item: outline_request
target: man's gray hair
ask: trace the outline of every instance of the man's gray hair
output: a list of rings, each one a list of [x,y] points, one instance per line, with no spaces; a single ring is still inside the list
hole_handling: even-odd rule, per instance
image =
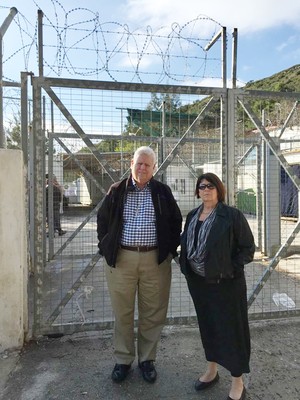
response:
[[[148,146],[142,146],[138,148],[137,148],[134,154],[134,156],[133,158],[135,162],[136,160],[140,155],[144,154],[148,156],[151,156],[154,162],[155,165],[156,163],[156,154],[152,148]]]

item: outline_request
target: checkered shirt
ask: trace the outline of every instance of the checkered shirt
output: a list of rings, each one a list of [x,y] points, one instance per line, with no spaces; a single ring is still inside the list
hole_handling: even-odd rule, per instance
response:
[[[156,246],[157,244],[156,221],[154,207],[152,201],[149,183],[143,188],[139,189],[133,179],[133,184],[134,190],[127,192],[124,208],[123,219],[123,229],[121,239],[121,244],[128,246]]]

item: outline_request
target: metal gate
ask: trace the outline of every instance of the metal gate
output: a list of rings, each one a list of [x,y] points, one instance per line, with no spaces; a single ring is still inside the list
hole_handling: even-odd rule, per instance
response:
[[[158,162],[157,178],[169,184],[184,216],[198,204],[194,196],[194,186],[197,176],[204,171],[213,171],[221,177],[227,188],[227,201],[244,212],[254,233],[257,249],[254,261],[246,267],[250,318],[266,318],[299,314],[300,307],[299,216],[300,139],[299,94],[236,89],[236,63],[237,29],[232,34],[232,89],[227,89],[227,29],[211,19],[199,17],[183,25],[172,26],[172,32],[138,34],[139,42],[126,26],[119,30],[102,28],[97,15],[85,22],[93,24],[82,29],[84,20],[80,18],[69,25],[65,25],[69,12],[63,16],[63,32],[71,31],[72,42],[62,40],[55,8],[56,24],[43,24],[43,12],[38,9],[37,42],[39,76],[22,71],[20,84],[2,81],[0,100],[4,103],[6,87],[21,88],[21,126],[25,171],[28,167],[30,265],[33,278],[33,335],[67,333],[85,330],[104,330],[112,326],[113,317],[102,267],[102,260],[97,252],[96,213],[110,184],[128,175],[133,151],[140,145],[150,145],[156,151]],[[201,81],[201,69],[210,64],[213,70],[221,65],[222,88],[117,82],[124,71],[118,65],[125,48],[131,63],[136,60],[131,81],[140,80],[151,72],[141,68],[142,58],[151,56],[161,66],[161,71],[151,71],[152,76],[176,82],[185,82],[192,77]],[[183,277],[174,261],[171,296],[168,317],[169,323],[188,323],[196,318]],[[53,188],[49,187],[46,201],[45,174],[52,180],[57,178],[63,193],[60,218],[65,235],[54,232]],[[45,74],[64,71],[85,76],[102,72],[115,82],[46,78]],[[30,74],[33,96],[32,127],[28,120],[28,78]],[[48,38],[58,38],[57,57],[52,65],[53,42],[46,44],[43,40],[44,29]],[[96,65],[86,67],[81,51],[94,51]],[[2,28],[2,36],[16,13],[13,7]],[[210,40],[188,31],[190,26],[193,32],[216,32]],[[118,38],[108,50],[106,39],[112,36]],[[195,23],[206,24],[208,29],[195,30]],[[93,36],[97,45],[92,50],[88,41]],[[3,112],[6,108],[2,103],[0,121],[3,126]],[[180,53],[171,52],[178,41]],[[129,48],[132,39],[134,43],[134,52]],[[50,56],[45,58],[44,50],[48,50]],[[175,65],[183,71],[172,71]],[[220,39],[220,50],[215,46]],[[44,65],[49,67],[44,75]]]
[[[216,172],[227,185],[228,203],[239,207],[245,214],[255,235],[257,250],[254,262],[246,267],[250,318],[262,318],[286,315],[299,315],[300,299],[298,248],[298,215],[293,218],[283,218],[280,208],[282,192],[280,178],[284,171],[299,193],[299,182],[281,148],[288,143],[294,143],[290,154],[294,153],[296,140],[284,139],[284,133],[290,123],[299,134],[296,94],[249,92],[240,89],[229,89],[88,81],[33,77],[32,81],[34,102],[31,171],[32,182],[31,199],[31,250],[34,269],[34,334],[67,333],[85,330],[103,330],[112,326],[113,317],[100,256],[97,252],[96,213],[109,185],[127,175],[134,150],[141,145],[150,145],[157,152],[158,164],[156,178],[164,181],[170,186],[184,216],[198,204],[194,196],[194,187],[197,176],[203,171]],[[196,318],[183,276],[174,261],[171,295],[168,316],[169,323],[188,323]],[[55,176],[64,189],[64,206],[61,222],[66,234],[60,237],[53,231],[53,216],[49,215],[46,227],[45,173]],[[281,110],[281,119],[274,132],[262,120],[262,115],[257,115],[257,104],[267,99],[285,102],[285,111]],[[160,110],[150,110],[151,94],[158,94],[167,99],[180,98],[181,107],[173,112],[167,102],[163,102]],[[51,210],[51,195],[48,199]]]
[[[249,296],[248,305],[255,309],[261,309],[260,313],[256,313],[256,317],[272,317],[286,315],[299,315],[299,285],[300,273],[299,252],[300,248],[299,223],[299,201],[300,177],[299,168],[300,157],[299,148],[300,142],[299,93],[288,93],[259,91],[252,90],[236,92],[236,104],[252,124],[255,139],[238,162],[238,171],[241,175],[253,165],[253,177],[256,181],[254,185],[256,198],[255,211],[257,219],[257,241],[258,247],[266,258],[262,257],[261,261],[262,271]]]

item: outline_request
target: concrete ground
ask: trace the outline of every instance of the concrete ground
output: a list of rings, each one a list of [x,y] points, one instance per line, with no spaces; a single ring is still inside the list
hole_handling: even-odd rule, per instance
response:
[[[197,326],[167,326],[164,330],[156,361],[158,380],[152,385],[144,382],[135,362],[128,378],[121,384],[112,383],[110,376],[114,363],[113,356],[112,331],[107,331],[69,335],[58,338],[41,337],[38,341],[30,342],[19,352],[8,352],[0,354],[0,400],[77,400],[81,399],[126,400],[154,400],[158,399],[175,400],[195,399],[212,400],[227,400],[230,383],[230,375],[220,367],[220,382],[210,390],[198,394],[193,387],[194,380],[205,370],[205,361]],[[251,374],[245,376],[248,400],[300,400],[300,316],[287,319],[250,322],[252,341]],[[285,292],[292,297],[298,311],[300,302],[299,255],[295,254],[284,260],[273,273],[248,312],[286,311],[285,307],[275,305],[273,298],[274,292]],[[94,296],[81,297],[82,291],[64,310],[65,322],[74,322],[82,323],[97,320],[103,315],[108,322],[112,318],[110,304],[104,302],[106,290],[103,269],[97,268],[85,279],[86,288],[95,287]],[[45,290],[45,296],[52,295],[48,302],[44,298],[44,303],[57,305],[61,299],[61,289],[69,290],[71,281],[68,274],[81,273],[85,265],[77,256],[58,259],[58,266],[53,262],[46,265],[44,288],[51,282],[51,291]],[[169,312],[171,317],[191,316],[195,312],[184,280],[177,266],[174,264]],[[248,287],[250,292],[268,264],[264,265],[259,260],[246,268]],[[70,221],[63,221],[69,233],[61,238],[55,238],[55,246],[68,239],[74,221],[70,216]],[[82,244],[89,246],[92,241],[86,240],[88,236],[85,231],[85,240],[81,243],[79,237],[66,248],[69,253]],[[95,250],[92,246],[88,253],[93,254]],[[92,311],[101,314],[91,316]],[[90,229],[94,236],[94,226]]]
[[[227,371],[219,368],[220,380],[216,386],[202,393],[196,392],[193,387],[193,382],[205,368],[205,362],[197,326],[167,326],[164,330],[156,362],[158,378],[154,385],[144,382],[135,362],[128,378],[122,384],[116,384],[111,381],[110,374],[114,364],[111,332],[101,333],[97,332],[54,338],[44,337],[37,341],[27,344],[22,351],[0,354],[0,398],[4,400],[58,400],[100,399],[107,400],[154,399],[183,400],[187,399],[226,400],[230,384],[230,377]],[[294,317],[287,319],[263,321],[250,323],[252,342],[251,373],[245,377],[248,400],[300,400],[300,317]]]

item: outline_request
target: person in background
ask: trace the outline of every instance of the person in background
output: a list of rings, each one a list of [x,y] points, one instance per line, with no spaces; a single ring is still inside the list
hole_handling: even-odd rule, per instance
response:
[[[99,252],[104,256],[107,282],[115,318],[114,341],[114,353],[116,360],[111,377],[114,382],[122,382],[127,376],[135,357],[134,315],[136,295],[137,295],[138,311],[137,349],[138,365],[145,381],[152,383],[157,379],[155,364],[158,343],[165,323],[168,305],[171,280],[171,261],[177,254],[182,224],[182,215],[169,186],[154,179],[153,175],[156,164],[156,155],[150,147],[142,146],[135,151],[131,164],[131,173],[129,177],[112,185],[109,190],[98,212],[97,219],[97,227]]]
[[[195,383],[195,389],[199,391],[208,389],[219,381],[218,364],[227,369],[231,374],[232,379],[230,391],[227,400],[244,400],[246,396],[246,390],[243,383],[243,373],[249,373],[250,347],[250,337],[248,320],[246,283],[244,273],[244,265],[252,261],[255,250],[255,245],[253,236],[247,221],[241,211],[225,204],[225,187],[219,178],[213,173],[204,173],[197,179],[195,193],[196,197],[202,200],[202,204],[188,213],[181,240],[180,265],[182,273],[185,275],[189,291],[195,307],[203,346],[207,362],[207,369]]]
[[[51,182],[49,178],[48,174],[46,174],[46,213],[48,226],[49,228],[49,224],[48,205],[49,186],[52,182],[53,198],[53,221],[54,233],[57,232],[60,237],[68,232],[64,230],[61,227],[61,222],[60,215],[61,209],[63,205],[63,190],[56,178],[54,174]]]

